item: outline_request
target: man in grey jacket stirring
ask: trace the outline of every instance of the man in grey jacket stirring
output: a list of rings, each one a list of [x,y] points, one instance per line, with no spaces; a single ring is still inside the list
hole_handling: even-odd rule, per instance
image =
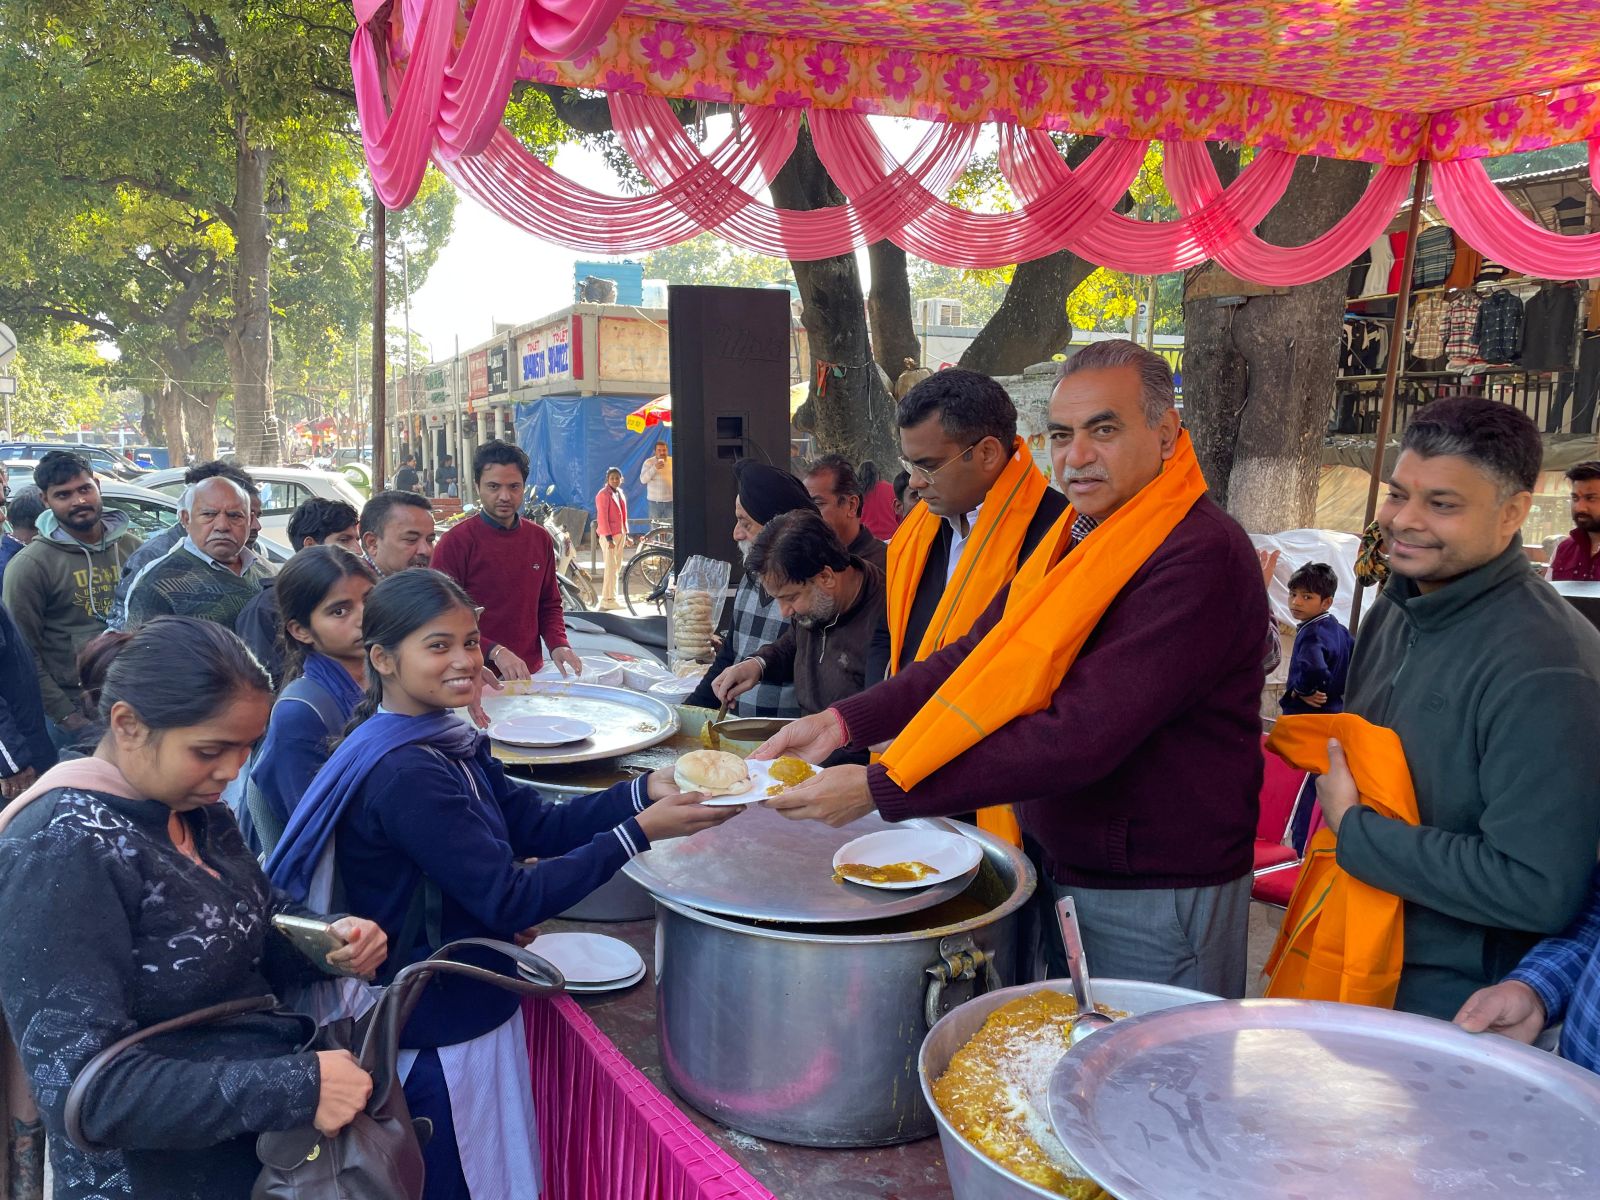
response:
[[[1361,805],[1342,752],[1330,747],[1331,771],[1318,782],[1319,802],[1337,837],[1337,861],[1351,876],[1404,899],[1404,964],[1395,1007],[1449,1020],[1473,992],[1504,977],[1541,936],[1561,932],[1582,906],[1600,838],[1600,743],[1593,726],[1600,704],[1600,635],[1531,570],[1518,532],[1529,510],[1543,450],[1538,430],[1526,414],[1483,398],[1456,397],[1424,407],[1407,428],[1379,515],[1392,576],[1359,632],[1350,671],[1347,710],[1399,734],[1415,788],[1421,823],[1413,827]]]

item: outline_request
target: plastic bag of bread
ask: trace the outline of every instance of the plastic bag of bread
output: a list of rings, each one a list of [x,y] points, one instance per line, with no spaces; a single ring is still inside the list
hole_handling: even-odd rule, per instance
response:
[[[714,636],[721,616],[731,573],[730,564],[702,556],[691,556],[678,573],[676,586],[669,599],[668,641],[669,661],[675,670],[685,664],[709,664],[715,656],[717,644]]]

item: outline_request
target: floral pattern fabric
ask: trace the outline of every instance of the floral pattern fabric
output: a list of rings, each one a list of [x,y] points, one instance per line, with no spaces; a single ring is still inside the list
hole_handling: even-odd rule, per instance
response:
[[[1507,0],[1486,11],[1474,0],[1254,0],[1196,5],[1185,0],[1093,0],[1068,10],[1041,0],[631,0],[595,49],[569,61],[524,58],[521,74],[544,82],[721,102],[831,108],[960,122],[1001,121],[1063,131],[1144,139],[1222,139],[1302,153],[1389,163],[1497,155],[1589,138],[1600,131],[1600,0],[1554,6],[1530,0]],[[402,58],[402,31],[396,26],[392,48]]]

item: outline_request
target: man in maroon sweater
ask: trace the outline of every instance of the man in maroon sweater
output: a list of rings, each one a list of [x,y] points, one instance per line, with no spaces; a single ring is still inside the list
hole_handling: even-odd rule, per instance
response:
[[[455,579],[483,610],[480,621],[486,659],[505,679],[524,679],[542,666],[541,637],[554,662],[565,672],[581,673],[581,663],[567,641],[552,537],[538,524],[519,517],[529,468],[528,456],[519,447],[495,440],[478,447],[472,464],[480,502],[480,514],[457,523],[438,541],[431,566]]]
[[[876,809],[887,819],[948,815],[1011,802],[1043,872],[1042,898],[1071,893],[1077,902],[1089,960],[1099,974],[1182,985],[1225,996],[1243,995],[1254,831],[1261,775],[1259,701],[1263,680],[1262,631],[1269,615],[1259,565],[1244,531],[1208,498],[1202,496],[1112,602],[1045,708],[1017,717],[910,789],[902,790],[880,765],[834,767],[766,803],[790,816],[844,824]],[[1049,427],[1055,472],[1073,505],[1072,546],[1156,478],[1178,428],[1170,370],[1161,358],[1127,341],[1096,342],[1068,360],[1051,402]],[[867,748],[894,738],[1005,612],[1002,594],[964,639],[863,693],[794,724],[760,751],[761,758],[789,751],[817,763],[840,747]],[[1060,969],[1059,939],[1052,920],[1040,929],[1046,961]],[[1048,554],[1058,541],[1051,531],[1039,551]]]

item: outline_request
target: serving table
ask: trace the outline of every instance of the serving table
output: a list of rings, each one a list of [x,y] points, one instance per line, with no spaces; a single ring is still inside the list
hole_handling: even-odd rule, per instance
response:
[[[618,923],[557,920],[541,925],[541,932],[584,931],[618,937],[636,949],[646,962],[646,979],[624,991],[528,1002],[529,1044],[549,1200],[721,1200],[725,1197],[791,1200],[949,1200],[951,1195],[938,1138],[877,1149],[812,1149],[771,1142],[724,1128],[677,1098],[663,1079],[656,1030],[653,920]],[[701,1138],[686,1136],[691,1130],[710,1140],[712,1153]]]

